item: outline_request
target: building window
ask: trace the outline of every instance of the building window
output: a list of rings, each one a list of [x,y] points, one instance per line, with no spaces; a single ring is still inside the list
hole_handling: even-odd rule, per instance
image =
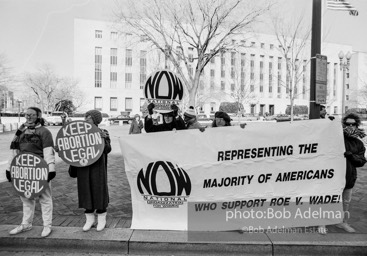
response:
[[[190,65],[188,65],[188,71],[190,76],[194,75],[193,74],[193,67]]]
[[[348,102],[349,98],[349,95],[346,95],[346,99]]]
[[[132,66],[132,50],[130,49],[126,49],[126,57],[125,61],[126,59],[125,64],[127,66]]]
[[[125,73],[125,88],[127,89],[131,89],[132,81],[132,73]]]
[[[223,52],[221,52],[221,66],[223,67],[225,64],[225,53]]]
[[[125,98],[125,111],[132,111],[132,106],[133,106],[132,102],[132,98]]]
[[[255,47],[256,45],[256,43],[255,42],[251,42],[251,47]]]
[[[221,70],[221,78],[225,78],[225,70]]]
[[[233,65],[231,68],[231,78],[234,79],[235,79],[235,69]]]
[[[111,31],[110,38],[110,39],[115,40],[118,38],[118,33],[113,31],[112,33]]]
[[[213,79],[215,76],[215,71],[216,70],[212,69],[210,71],[210,77]]]
[[[95,30],[95,38],[102,38],[102,31],[100,30]]]
[[[235,89],[235,84],[233,82],[231,85],[231,91],[234,91]]]
[[[346,84],[346,89],[349,89],[349,84]]]
[[[102,97],[95,97],[94,100],[94,109],[98,110],[102,110],[103,103],[102,101]]]
[[[118,105],[117,107],[118,100],[117,102],[117,97],[111,97],[110,100],[110,111],[117,111],[117,110]]]
[[[261,48],[264,49],[265,48],[265,44],[263,43],[261,43]]]
[[[187,49],[189,50],[188,54],[188,58],[189,62],[193,62],[194,60],[193,53],[193,49],[194,48],[190,47]]]
[[[110,72],[110,87],[112,88],[116,88],[117,86],[117,72]]]
[[[337,106],[334,106],[334,113],[332,114],[337,114],[338,113],[338,109]]]
[[[215,62],[215,55],[213,55],[211,59],[210,58],[210,63],[214,64]],[[211,49],[211,54],[214,54],[214,51],[212,50]]]
[[[236,60],[236,52],[231,52],[231,66],[235,66]]]
[[[274,49],[274,45],[272,44],[270,44],[270,49],[273,50]]]
[[[110,55],[110,62],[111,66],[116,66],[117,64],[117,48],[111,48],[110,53],[111,57]]]
[[[254,92],[254,88],[255,90],[254,85],[255,84],[251,84],[250,87],[250,91],[253,92]]]
[[[95,47],[95,87],[102,87],[102,48],[100,47]]]
[[[225,90],[225,82],[223,81],[221,81],[221,90]]]
[[[143,89],[147,78],[147,66],[146,51],[140,51],[140,89]]]

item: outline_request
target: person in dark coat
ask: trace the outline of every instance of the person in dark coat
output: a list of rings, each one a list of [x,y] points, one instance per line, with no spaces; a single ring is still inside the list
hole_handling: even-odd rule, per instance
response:
[[[131,123],[130,129],[129,130],[129,134],[140,134],[142,129],[143,129],[144,126],[142,121],[141,121],[139,113],[138,115],[137,113]]]
[[[78,196],[79,202],[79,207],[85,209],[86,221],[82,231],[88,231],[95,223],[95,216],[94,212],[96,212],[98,219],[97,231],[101,231],[105,228],[107,209],[109,202],[109,195],[107,181],[107,154],[111,152],[111,141],[107,130],[100,129],[101,135],[105,142],[105,147],[102,155],[96,162],[91,165],[83,167],[78,167],[70,166],[69,172],[71,177],[77,177]],[[102,113],[96,110],[91,110],[85,113],[85,121],[97,125],[102,121]]]
[[[351,112],[342,119],[343,126],[344,140],[346,150],[344,154],[346,158],[346,184],[342,195],[343,203],[344,219],[342,223],[335,225],[338,227],[343,229],[348,232],[354,233],[355,229],[348,224],[347,221],[350,216],[349,208],[352,197],[352,190],[355,184],[357,177],[357,172],[356,167],[362,167],[366,163],[365,152],[365,148],[363,142],[359,139],[365,137],[366,135],[363,130],[358,128],[361,123],[360,119],[358,115]]]
[[[227,113],[222,111],[217,111],[215,114],[215,119],[213,120],[212,127],[218,127],[227,126],[231,126],[231,119]]]
[[[169,110],[164,113],[162,113],[163,117],[163,123],[161,124],[154,124],[152,116],[153,114],[153,110],[155,106],[154,103],[150,103],[147,107],[148,111],[148,115],[145,118],[145,122],[144,127],[146,132],[148,133],[152,132],[171,131],[175,129],[177,130],[181,130],[186,129],[186,126],[184,121],[180,115],[178,115],[178,112],[179,108],[174,104],[171,105],[171,110]]]

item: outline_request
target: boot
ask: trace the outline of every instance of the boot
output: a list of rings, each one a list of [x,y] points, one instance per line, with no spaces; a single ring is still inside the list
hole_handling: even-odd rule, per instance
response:
[[[97,231],[101,231],[105,228],[106,224],[106,218],[107,212],[99,214],[98,213],[98,218]]]
[[[85,214],[86,218],[86,222],[84,226],[83,227],[83,231],[88,231],[92,228],[91,227],[95,225],[95,217],[94,213],[87,213]]]

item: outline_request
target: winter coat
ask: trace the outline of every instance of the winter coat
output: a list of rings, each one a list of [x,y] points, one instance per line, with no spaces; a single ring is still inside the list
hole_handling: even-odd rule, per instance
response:
[[[199,129],[203,127],[200,123],[196,120],[194,123],[190,124],[187,125],[187,129]]]
[[[98,209],[103,210],[107,208],[109,201],[109,197],[107,181],[107,155],[111,150],[111,144],[110,138],[107,131],[103,129],[100,129],[108,135],[105,139],[105,147],[102,155],[96,162],[91,165],[83,167],[78,167],[70,166],[69,173],[76,173],[78,190],[79,208],[82,208],[90,210]]]
[[[175,118],[174,117],[172,122],[168,124],[163,121],[163,124],[154,125],[153,123],[153,119],[146,116],[145,118],[145,122],[144,127],[146,132],[148,133],[152,132],[169,131],[174,130],[172,129],[181,130],[186,129],[186,126],[184,121],[181,116]]]
[[[140,134],[142,129],[143,129],[144,126],[142,121],[141,120],[137,121],[134,118],[134,121],[133,119],[130,127],[129,134]]]
[[[362,141],[357,138],[344,135],[344,140],[346,151],[347,153],[348,151],[352,153],[351,155],[346,157],[346,184],[345,189],[350,189],[354,187],[355,182],[357,178],[357,172],[356,167],[361,167],[366,163],[366,159],[364,156],[365,152],[365,148]]]

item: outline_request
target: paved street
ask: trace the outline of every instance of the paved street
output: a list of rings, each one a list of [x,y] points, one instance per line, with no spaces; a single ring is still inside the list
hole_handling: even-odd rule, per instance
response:
[[[130,227],[132,213],[131,206],[130,191],[127,179],[124,170],[124,165],[119,146],[118,137],[123,134],[128,134],[129,125],[122,126],[114,125],[115,126],[104,127],[109,130],[112,142],[112,151],[109,155],[108,166],[108,174],[110,198],[110,203],[108,210],[107,227],[112,228],[123,228]],[[84,223],[84,218],[83,210],[78,208],[78,203],[76,183],[75,179],[70,178],[67,171],[68,167],[61,159],[57,157],[57,175],[52,183],[53,189],[54,211],[54,216],[53,225],[64,227],[82,227]],[[351,220],[350,222],[357,232],[367,234],[367,166],[359,170],[357,183],[354,190],[351,213]],[[20,199],[15,193],[9,182],[2,182],[0,185],[0,225],[21,223],[22,209],[22,205]],[[0,162],[9,158],[9,146],[10,142],[13,137],[13,133],[0,134]],[[34,225],[42,225],[40,207],[37,203],[36,210],[35,221]],[[328,227],[330,233],[344,233],[344,231],[332,226]],[[55,137],[59,127],[49,127]],[[3,164],[1,172],[4,172],[5,165]]]

